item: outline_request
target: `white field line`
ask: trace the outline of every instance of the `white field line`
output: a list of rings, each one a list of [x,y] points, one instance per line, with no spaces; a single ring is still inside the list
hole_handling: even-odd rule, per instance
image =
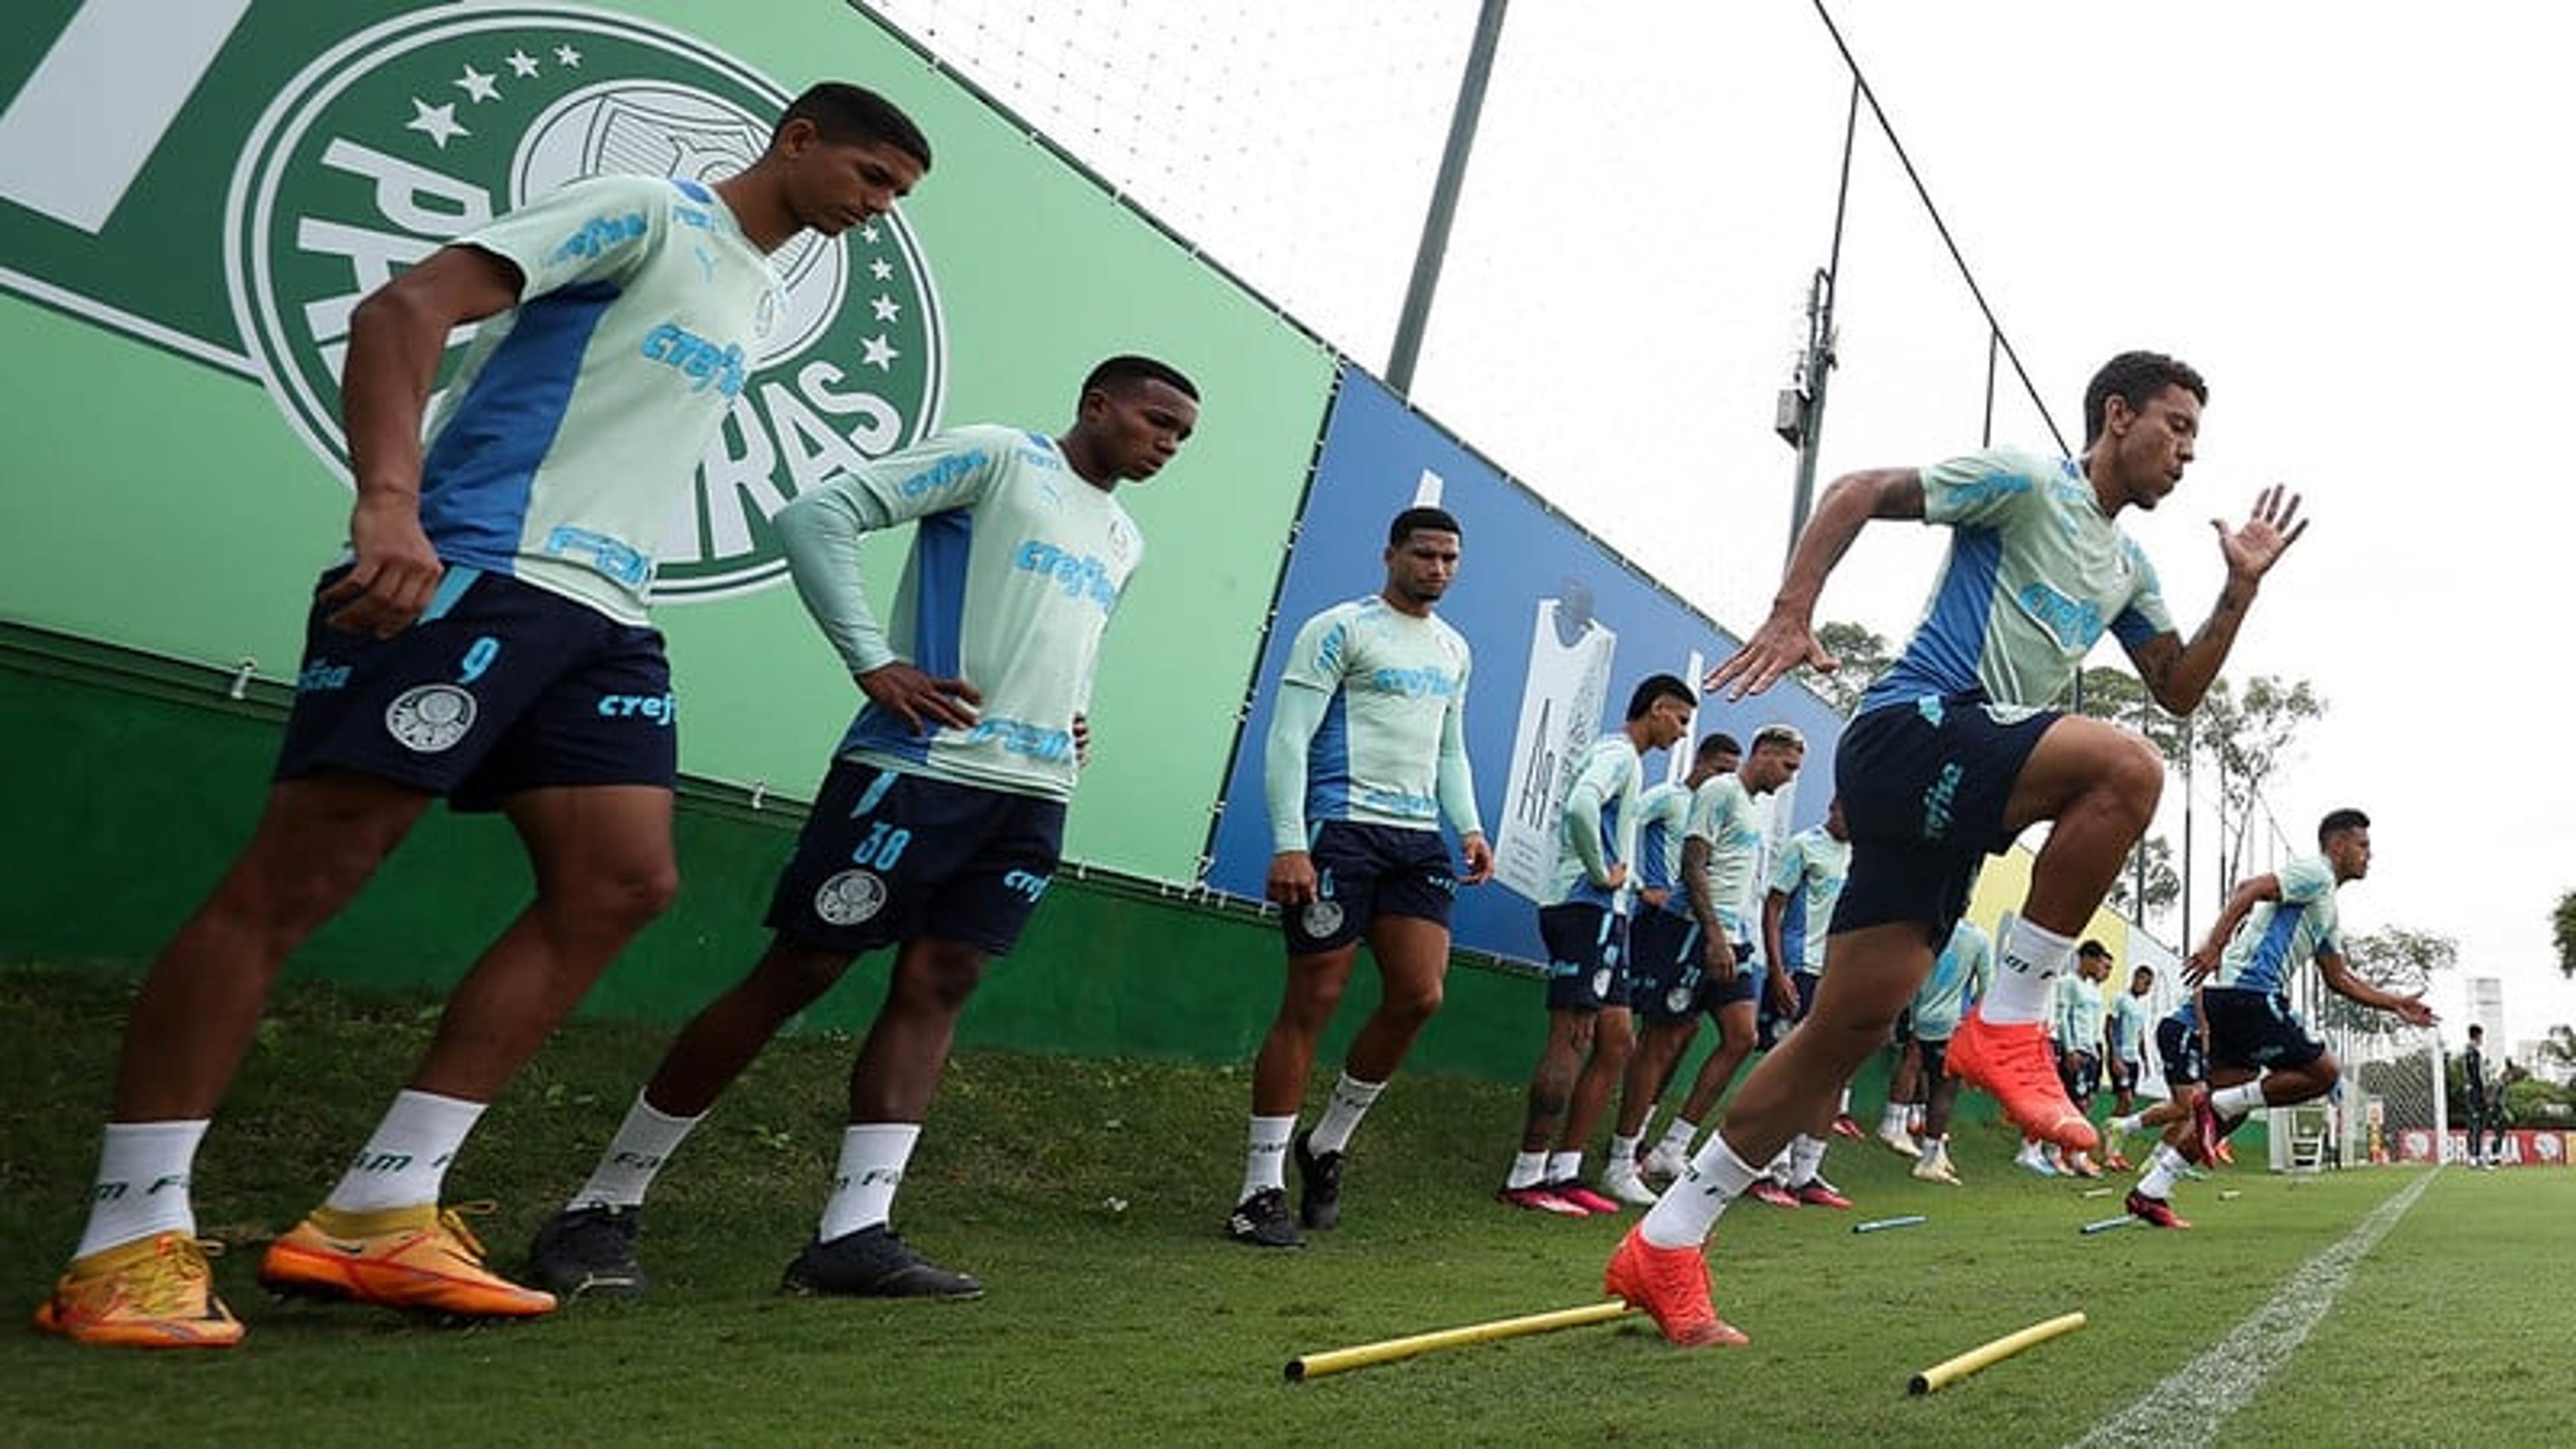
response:
[[[2209,1443],[2228,1416],[2254,1399],[2330,1310],[2359,1264],[2430,1185],[2436,1173],[2427,1173],[2383,1203],[2345,1237],[2300,1267],[2270,1300],[2237,1325],[2224,1339],[2100,1424],[2076,1444],[2076,1449],[2187,1449]]]

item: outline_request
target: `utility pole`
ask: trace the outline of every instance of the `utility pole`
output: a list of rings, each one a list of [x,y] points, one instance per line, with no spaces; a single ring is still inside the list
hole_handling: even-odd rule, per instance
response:
[[[1397,394],[1409,396],[1488,82],[1508,0],[1483,0],[1443,155],[1384,379]]]
[[[1792,555],[1811,511],[1829,376],[1836,363],[1834,309],[1861,90],[1855,71],[1847,107],[1846,130],[1828,263],[1811,278],[1806,304],[1807,336],[1793,383],[1779,393],[1775,411],[1775,431],[1798,452],[1786,555]]]

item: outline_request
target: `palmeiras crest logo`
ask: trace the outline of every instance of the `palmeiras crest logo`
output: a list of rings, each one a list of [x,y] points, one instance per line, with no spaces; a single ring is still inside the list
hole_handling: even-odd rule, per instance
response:
[[[387,21],[350,37],[309,63],[259,119],[231,184],[226,213],[226,265],[237,321],[272,396],[306,443],[346,478],[339,383],[353,307],[363,296],[455,237],[575,179],[606,173],[654,174],[712,182],[751,165],[790,96],[760,73],[690,36],[628,17],[564,5],[441,7]],[[773,255],[781,315],[762,318],[761,353],[660,542],[655,598],[713,597],[763,586],[784,575],[770,516],[845,465],[891,452],[934,431],[945,385],[945,345],[936,291],[913,233],[891,214],[830,240],[808,233]],[[462,352],[463,333],[452,339],[441,382]]]

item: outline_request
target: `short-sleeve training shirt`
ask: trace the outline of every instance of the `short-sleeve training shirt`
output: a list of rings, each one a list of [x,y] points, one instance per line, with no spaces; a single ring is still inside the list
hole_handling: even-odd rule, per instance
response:
[[[2331,862],[2321,854],[2296,858],[2277,871],[2281,899],[2257,902],[2227,943],[2212,985],[2279,995],[2287,991],[2289,978],[2298,966],[2322,954],[2342,954],[2336,903],[2337,882]]]
[[[1793,970],[1821,975],[1832,914],[1848,871],[1851,845],[1818,825],[1791,835],[1773,866],[1769,888],[1789,896],[1782,925],[1783,949]]]
[[[1686,833],[1709,843],[1710,850],[1704,876],[1718,919],[1736,942],[1751,939],[1742,913],[1759,860],[1762,838],[1753,800],[1735,773],[1713,775],[1696,789]]]
[[[644,623],[659,543],[686,494],[704,450],[746,382],[782,309],[769,258],[747,239],[721,197],[695,181],[604,175],[575,182],[457,240],[513,263],[524,276],[519,305],[482,323],[427,426],[420,521],[443,562],[514,576],[632,624]]]
[[[2106,629],[2131,648],[2174,628],[2151,563],[2103,511],[2091,485],[2073,461],[1999,448],[1951,460],[1922,471],[1927,523],[1952,529],[1948,555],[1921,622],[1896,664],[1871,685],[1860,707],[1863,712],[1893,703],[1980,689],[1996,705],[2037,707],[2056,697]]]

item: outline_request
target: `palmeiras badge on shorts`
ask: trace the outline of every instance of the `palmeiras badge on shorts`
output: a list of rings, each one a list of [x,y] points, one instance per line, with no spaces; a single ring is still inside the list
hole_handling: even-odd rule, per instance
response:
[[[254,126],[228,192],[224,260],[239,332],[272,397],[307,445],[346,479],[339,385],[354,304],[449,240],[576,179],[607,173],[659,175],[710,183],[745,169],[763,152],[774,120],[792,98],[768,77],[686,33],[632,17],[562,4],[426,7],[377,24],[330,47],[291,81]],[[915,235],[891,213],[833,239],[806,232],[770,258],[781,285],[761,326],[760,355],[657,546],[656,600],[722,596],[774,584],[786,569],[769,518],[795,496],[850,465],[894,451],[935,431],[947,371],[941,309]]]
[[[861,924],[875,916],[885,904],[888,893],[882,879],[873,873],[862,869],[849,869],[836,874],[825,881],[814,896],[814,909],[818,917],[830,925],[844,927]]]
[[[1338,930],[1344,921],[1344,910],[1336,901],[1321,899],[1306,904],[1301,910],[1301,925],[1307,935],[1317,937],[1329,936]]]
[[[439,754],[453,747],[470,731],[479,710],[474,696],[462,687],[445,683],[432,683],[411,688],[394,699],[385,710],[385,726],[394,739],[406,748],[420,754]]]

